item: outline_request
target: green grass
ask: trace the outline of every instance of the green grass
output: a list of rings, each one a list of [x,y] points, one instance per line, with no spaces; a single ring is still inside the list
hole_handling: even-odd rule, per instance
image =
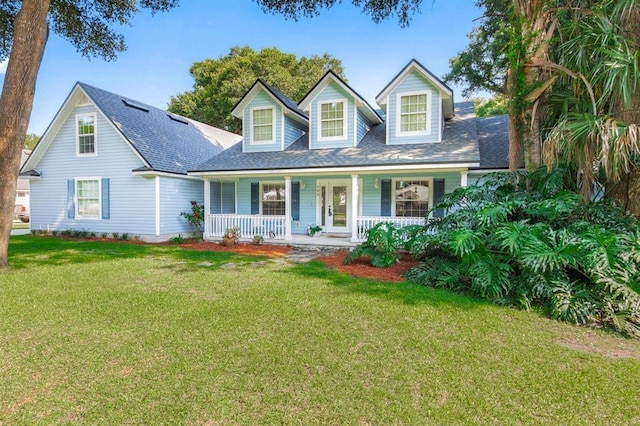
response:
[[[10,253],[11,270],[0,276],[0,424],[25,423],[162,424],[465,424],[640,424],[640,343],[547,320],[534,313],[496,307],[477,300],[429,288],[356,279],[330,271],[317,262],[299,265],[231,254],[188,251],[176,247],[69,241],[40,237],[11,237]]]

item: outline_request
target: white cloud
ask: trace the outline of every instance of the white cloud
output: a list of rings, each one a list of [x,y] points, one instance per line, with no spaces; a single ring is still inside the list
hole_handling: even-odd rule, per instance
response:
[[[8,58],[0,62],[0,74],[5,74],[7,69],[8,62]]]

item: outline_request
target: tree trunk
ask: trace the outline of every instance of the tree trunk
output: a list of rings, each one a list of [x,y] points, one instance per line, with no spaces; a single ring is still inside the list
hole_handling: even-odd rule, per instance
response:
[[[640,154],[630,171],[623,176],[619,182],[606,182],[606,196],[613,199],[617,205],[623,208],[637,217],[640,217]],[[630,103],[625,104],[621,98],[619,97],[612,107],[612,114],[619,120],[628,124],[640,124],[640,83],[637,83],[631,96]],[[631,8],[630,12],[623,21],[622,26],[623,34],[625,38],[636,50],[640,50],[640,6],[635,5]]]
[[[34,98],[36,81],[48,35],[47,17],[50,0],[23,0],[21,9],[15,20],[12,46],[0,101],[0,270],[8,268],[8,244],[11,231],[21,153],[25,139]]]

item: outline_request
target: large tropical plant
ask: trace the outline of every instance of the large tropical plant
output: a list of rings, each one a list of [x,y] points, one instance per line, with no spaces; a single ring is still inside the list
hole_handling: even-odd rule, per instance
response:
[[[591,324],[610,327],[626,335],[640,336],[640,296],[638,292],[640,257],[640,232],[637,221],[607,200],[586,202],[572,190],[574,183],[563,168],[548,173],[543,169],[532,173],[502,173],[489,176],[481,184],[459,189],[445,196],[436,207],[448,209],[448,216],[431,222],[419,231],[408,235],[406,247],[413,255],[425,259],[406,276],[416,283],[470,293],[496,303],[524,308],[540,306],[553,318],[582,325]]]

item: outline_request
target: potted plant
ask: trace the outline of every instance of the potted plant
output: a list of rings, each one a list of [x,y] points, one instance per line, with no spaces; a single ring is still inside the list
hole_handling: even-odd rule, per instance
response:
[[[235,226],[230,228],[226,228],[225,232],[223,236],[223,245],[227,246],[231,246],[236,244],[238,242],[240,234],[240,230],[239,227]]]
[[[255,235],[253,238],[253,244],[257,245],[261,245],[263,243],[264,239],[265,238],[261,235]]]
[[[322,231],[322,227],[318,225],[314,224],[310,224],[308,228],[308,235],[312,236],[312,237],[317,235],[317,236],[321,235]]]

